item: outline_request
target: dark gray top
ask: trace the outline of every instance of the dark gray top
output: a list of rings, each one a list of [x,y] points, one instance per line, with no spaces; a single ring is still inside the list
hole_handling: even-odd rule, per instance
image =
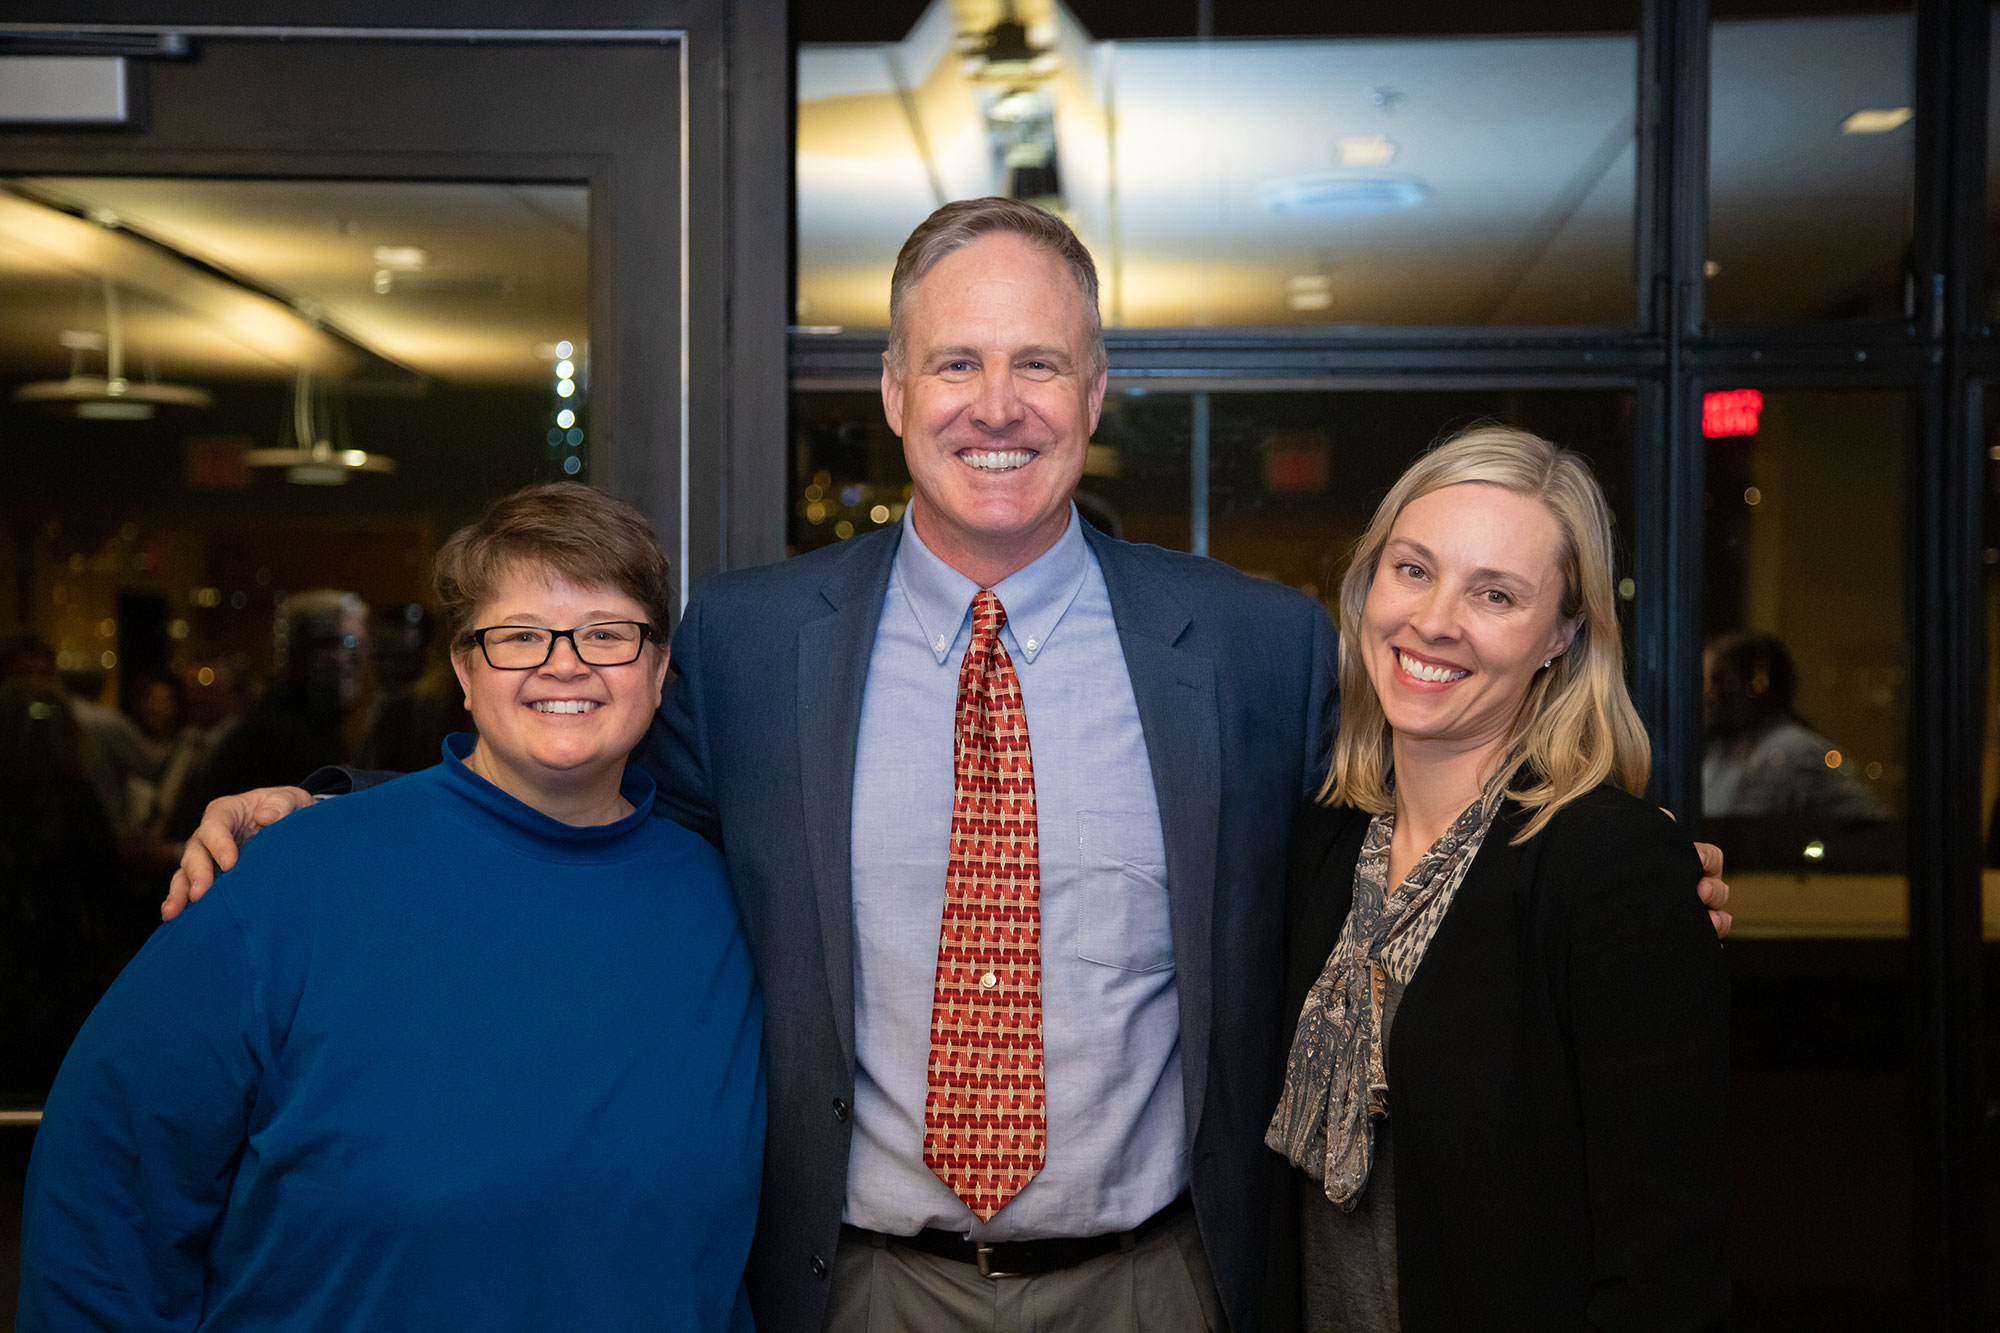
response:
[[[1300,1190],[1305,1333],[1399,1333],[1392,1121],[1384,1117],[1375,1129],[1374,1159],[1364,1191],[1352,1212],[1344,1212],[1317,1187]],[[1385,985],[1382,1024],[1385,1048],[1392,1038],[1391,1029],[1405,985],[1390,978]]]

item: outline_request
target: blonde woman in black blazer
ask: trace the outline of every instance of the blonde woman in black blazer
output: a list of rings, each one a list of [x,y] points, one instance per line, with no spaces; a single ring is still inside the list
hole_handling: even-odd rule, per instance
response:
[[[1268,1144],[1293,1162],[1304,1322],[1308,1330],[1699,1329],[1721,1326],[1729,1301],[1721,1250],[1726,1208],[1726,985],[1714,931],[1685,885],[1700,872],[1689,840],[1642,797],[1650,750],[1623,684],[1607,506],[1582,460],[1526,433],[1487,426],[1463,434],[1418,460],[1380,505],[1343,586],[1340,626],[1342,716],[1326,790],[1297,820],[1289,867],[1288,1001],[1299,1019]]]

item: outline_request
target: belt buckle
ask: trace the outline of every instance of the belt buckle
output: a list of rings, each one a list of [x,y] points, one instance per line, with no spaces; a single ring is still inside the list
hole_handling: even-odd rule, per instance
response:
[[[983,1240],[974,1242],[978,1272],[982,1277],[995,1280],[999,1279],[1022,1276],[1022,1274],[992,1269],[990,1263],[993,1245]]]

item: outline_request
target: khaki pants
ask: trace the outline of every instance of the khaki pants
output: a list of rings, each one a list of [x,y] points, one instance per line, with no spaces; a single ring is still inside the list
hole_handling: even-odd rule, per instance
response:
[[[1224,1326],[1220,1305],[1200,1243],[1196,1219],[1191,1210],[1130,1248],[1104,1255],[1073,1267],[1027,1277],[984,1278],[973,1265],[913,1250],[882,1237],[859,1238],[843,1232],[836,1255],[825,1328],[832,1333],[1213,1333]]]

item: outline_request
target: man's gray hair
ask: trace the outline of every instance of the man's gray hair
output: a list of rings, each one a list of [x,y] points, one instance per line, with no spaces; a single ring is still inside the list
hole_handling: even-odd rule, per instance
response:
[[[1099,282],[1094,263],[1086,247],[1066,223],[1044,210],[1007,198],[987,197],[949,202],[935,211],[911,233],[898,255],[891,282],[888,354],[891,371],[900,376],[905,364],[905,310],[910,292],[938,263],[988,234],[1015,234],[1045,250],[1066,265],[1080,294],[1089,332],[1092,377],[1108,365],[1099,310]]]

